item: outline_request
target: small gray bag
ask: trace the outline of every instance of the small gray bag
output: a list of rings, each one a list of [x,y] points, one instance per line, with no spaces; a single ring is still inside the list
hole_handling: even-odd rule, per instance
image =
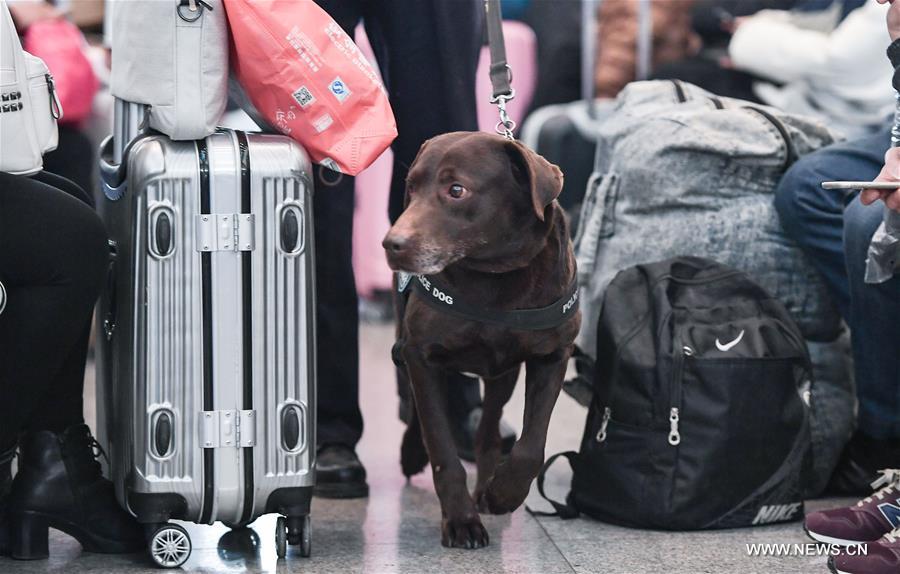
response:
[[[228,25],[222,0],[121,0],[110,3],[112,11],[112,60],[111,93],[124,101],[149,105],[148,125],[175,140],[202,139],[215,131],[227,105],[228,61]]]
[[[812,352],[816,381],[810,391],[816,472],[808,490],[820,492],[854,426],[854,393],[846,339],[838,341],[844,327],[819,275],[798,248],[782,232],[773,203],[773,191],[786,169],[799,157],[834,142],[837,137],[818,121],[736,99],[720,98],[693,85],[675,81],[632,82],[617,98],[614,112],[600,126],[595,168],[585,198],[575,244],[584,320],[578,346],[591,354],[596,347],[597,322],[605,289],[615,275],[625,268],[685,255],[704,257],[744,271],[785,305],[808,340],[827,344],[828,353],[820,353],[821,344]]]

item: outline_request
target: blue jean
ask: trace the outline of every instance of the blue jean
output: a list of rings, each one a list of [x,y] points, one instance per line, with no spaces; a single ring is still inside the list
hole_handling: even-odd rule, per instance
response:
[[[833,145],[803,157],[788,170],[776,190],[775,204],[785,232],[798,243],[824,278],[841,313],[851,331],[859,408],[859,431],[875,439],[900,439],[900,276],[879,285],[866,284],[864,280],[866,255],[871,238],[883,218],[883,203],[862,206],[857,193],[821,189],[821,182],[828,180],[870,180],[877,176],[883,164],[883,156],[890,144],[889,132],[878,135]]]

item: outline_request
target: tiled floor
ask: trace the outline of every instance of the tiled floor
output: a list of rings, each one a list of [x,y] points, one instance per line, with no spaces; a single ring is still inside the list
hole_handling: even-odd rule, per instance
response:
[[[290,550],[286,560],[277,561],[273,540],[274,519],[270,516],[259,519],[253,526],[253,536],[236,536],[223,526],[189,526],[195,550],[184,568],[196,572],[429,572],[445,574],[507,572],[545,574],[568,572],[615,574],[696,574],[700,573],[773,574],[827,573],[824,557],[748,557],[747,543],[808,543],[799,524],[719,532],[691,533],[648,532],[611,526],[585,519],[564,521],[554,518],[533,518],[522,509],[503,517],[484,517],[492,539],[489,548],[474,551],[442,549],[439,542],[439,509],[430,476],[420,474],[408,485],[399,470],[399,443],[403,427],[396,418],[397,408],[389,353],[393,330],[386,326],[367,326],[362,329],[361,398],[366,430],[358,449],[369,473],[371,497],[354,501],[315,500],[313,504],[313,557],[305,560]],[[110,556],[83,554],[75,541],[54,531],[51,540],[51,559],[27,564],[0,558],[0,573],[158,572],[144,555]],[[578,447],[585,410],[563,395],[554,411],[547,453]],[[507,420],[517,428],[521,424],[523,393],[520,385],[508,409]],[[563,495],[569,475],[559,464],[548,480],[550,491]],[[528,504],[546,509],[533,488]],[[835,505],[842,501],[816,501],[809,506]]]

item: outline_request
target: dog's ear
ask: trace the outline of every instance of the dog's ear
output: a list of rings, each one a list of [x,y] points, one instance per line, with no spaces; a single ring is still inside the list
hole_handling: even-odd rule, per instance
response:
[[[544,221],[546,208],[559,196],[563,185],[563,174],[559,168],[526,146],[518,142],[506,142],[505,149],[510,159],[513,174],[517,181],[530,190],[533,209],[539,220]]]

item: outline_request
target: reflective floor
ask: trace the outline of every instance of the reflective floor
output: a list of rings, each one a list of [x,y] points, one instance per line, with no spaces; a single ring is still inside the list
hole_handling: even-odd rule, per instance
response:
[[[510,572],[544,574],[563,572],[618,574],[708,573],[771,574],[828,573],[823,556],[749,557],[748,543],[809,543],[799,524],[717,532],[693,533],[648,532],[611,526],[585,519],[534,518],[523,509],[504,517],[484,516],[492,545],[482,550],[451,550],[440,547],[440,511],[430,476],[420,475],[407,484],[399,469],[399,444],[403,427],[396,417],[397,407],[390,352],[394,329],[386,326],[364,326],[361,332],[361,402],[367,428],[358,449],[369,474],[370,498],[351,501],[313,500],[313,557],[304,560],[290,546],[287,558],[279,561],[274,548],[274,516],[261,517],[248,530],[232,532],[223,526],[188,526],[195,550],[183,569],[198,572],[426,572],[438,574]],[[0,558],[0,573],[159,572],[145,555],[107,556],[82,553],[77,541],[52,530],[50,560],[24,563]],[[559,401],[552,420],[547,453],[577,448],[586,411],[564,395]],[[563,497],[571,474],[560,463],[547,478],[550,492]],[[520,385],[507,410],[507,421],[520,428],[524,394]],[[535,509],[549,510],[533,488],[528,503]],[[89,422],[93,422],[93,370],[88,385]],[[813,501],[807,508],[833,506],[848,501]]]

